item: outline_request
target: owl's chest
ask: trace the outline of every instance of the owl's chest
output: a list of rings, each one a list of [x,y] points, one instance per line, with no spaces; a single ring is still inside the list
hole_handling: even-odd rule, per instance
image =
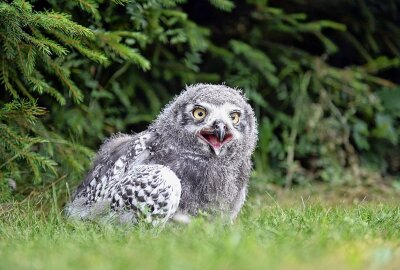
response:
[[[202,162],[190,162],[186,160],[170,164],[168,165],[177,175],[181,182],[182,189],[180,209],[188,213],[196,214],[198,210],[209,211],[221,211],[228,210],[234,199],[238,195],[239,189],[235,180],[236,178],[227,166],[216,166]]]
[[[195,155],[174,154],[160,155],[156,152],[148,163],[154,163],[166,166],[174,172],[180,180],[182,189],[181,200],[179,207],[181,211],[188,212],[195,215],[200,210],[208,211],[211,210],[221,211],[228,210],[234,199],[237,195],[240,189],[237,182],[238,176],[234,174],[238,172],[232,168],[229,163],[227,164]]]

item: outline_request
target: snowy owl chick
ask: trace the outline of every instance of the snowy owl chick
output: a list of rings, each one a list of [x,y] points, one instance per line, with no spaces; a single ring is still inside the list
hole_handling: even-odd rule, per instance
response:
[[[94,161],[93,166],[77,190],[72,202],[67,205],[66,212],[69,217],[83,219],[92,219],[105,216],[115,218],[123,223],[136,222],[142,219],[155,225],[164,223],[176,213],[188,215],[195,215],[202,211],[211,215],[226,217],[231,220],[235,219],[245,200],[250,173],[252,168],[251,157],[257,141],[257,123],[252,109],[240,91],[223,85],[197,84],[188,87],[169,103],[147,130],[135,135],[118,135],[111,138],[103,144]]]

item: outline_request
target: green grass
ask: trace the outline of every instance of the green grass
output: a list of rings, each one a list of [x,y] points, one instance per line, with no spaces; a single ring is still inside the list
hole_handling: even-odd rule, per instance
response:
[[[304,199],[299,193],[293,194],[285,192],[286,199],[274,199],[268,195],[251,196],[235,225],[229,226],[196,218],[190,225],[168,224],[163,230],[143,227],[120,227],[104,224],[68,221],[54,208],[45,216],[42,211],[34,210],[27,204],[13,205],[8,208],[2,207],[0,218],[0,269],[193,269],[379,269],[400,269],[400,208],[392,202],[362,201],[348,203],[340,200],[323,201],[323,197],[316,199]]]

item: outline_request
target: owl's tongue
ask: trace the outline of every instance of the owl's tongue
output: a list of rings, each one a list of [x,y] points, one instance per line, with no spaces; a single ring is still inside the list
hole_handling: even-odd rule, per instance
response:
[[[201,134],[203,137],[213,149],[214,151],[217,155],[220,153],[221,149],[224,144],[232,139],[232,135],[230,134],[226,134],[223,140],[221,142],[219,139],[215,134],[209,133],[205,133]]]
[[[221,143],[219,140],[214,134],[207,134],[207,136],[205,136],[206,139],[214,149],[220,149],[223,144],[223,140]]]

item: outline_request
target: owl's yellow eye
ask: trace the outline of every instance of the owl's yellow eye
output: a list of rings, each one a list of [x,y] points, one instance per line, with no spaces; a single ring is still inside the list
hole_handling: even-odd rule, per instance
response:
[[[230,114],[233,124],[238,124],[240,119],[240,113],[236,112],[234,112]]]
[[[203,108],[195,108],[192,113],[194,118],[197,120],[199,120],[203,119],[206,115],[206,110]]]

